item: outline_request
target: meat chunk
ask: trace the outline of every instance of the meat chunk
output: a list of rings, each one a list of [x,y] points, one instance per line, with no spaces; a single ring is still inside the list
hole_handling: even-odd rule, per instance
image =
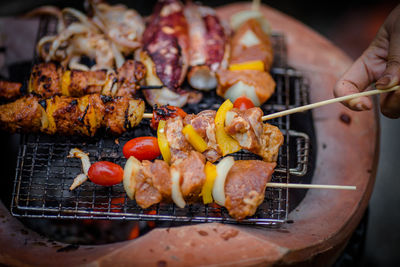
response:
[[[44,111],[43,107],[37,102],[41,99],[35,96],[28,96],[19,99],[14,102],[2,105],[0,105],[0,129],[12,132],[19,132],[17,131],[29,132],[31,131],[36,132],[40,130],[41,124],[41,118]]]
[[[158,190],[162,197],[164,201],[169,201],[171,198],[171,186],[172,188],[171,178],[169,174],[169,165],[165,161],[159,160],[155,160],[153,163],[149,161],[143,161],[143,172],[146,177],[150,177],[152,182],[152,186]]]
[[[199,195],[205,182],[206,178],[204,170],[205,160],[204,156],[200,153],[196,151],[191,151],[188,156],[184,159],[178,162],[173,164],[174,168],[178,169],[181,175],[181,191],[184,198],[187,202],[196,202],[200,198]]]
[[[263,31],[262,27],[259,22],[255,19],[250,19],[241,25],[237,30],[232,38],[231,43],[231,64],[238,63],[255,60],[260,60],[264,62],[265,71],[269,71],[272,64],[273,58],[273,51],[270,39],[268,35]]]
[[[260,148],[260,142],[259,137],[261,137],[262,123],[261,117],[263,113],[260,108],[253,108],[243,111],[235,108],[229,111],[228,110],[225,120],[225,131],[237,140],[241,146],[241,147],[254,153],[258,152]]]
[[[118,70],[118,87],[117,96],[124,95],[132,96],[135,94],[136,90],[140,83],[144,78],[146,74],[146,70],[145,66],[141,63],[137,61],[131,60],[126,60],[122,66]]]
[[[233,102],[237,99],[236,98],[242,95],[246,95],[253,100],[254,105],[259,106],[268,100],[274,92],[276,84],[270,74],[266,72],[258,70],[250,70],[232,71],[224,69],[220,69],[217,73],[218,82],[217,94],[222,97],[229,99]]]
[[[70,82],[68,87],[68,91],[69,95],[74,96],[80,96],[88,94],[101,93],[104,85],[106,82],[107,75],[107,71],[105,70],[86,71],[74,69],[70,71]]]
[[[278,127],[262,122],[262,116],[263,114],[261,109],[256,107],[243,111],[237,109],[233,109],[227,112],[225,123],[225,131],[235,139],[238,141],[242,148],[260,156],[267,162],[276,162],[278,155],[280,146],[283,144],[284,138]]]
[[[218,145],[216,141],[215,119],[216,111],[212,110],[204,110],[196,115],[192,114],[187,115],[184,120],[184,125],[188,124],[192,125],[196,132],[204,139],[208,146],[208,148],[203,154],[209,162],[214,162],[221,157],[221,152]]]
[[[20,83],[4,81],[0,81],[0,99],[11,100],[15,99],[21,95],[22,94],[21,90],[22,88],[22,84]]]
[[[152,163],[148,161],[144,161],[142,164],[143,167],[137,174],[135,178],[136,181],[135,196],[136,203],[142,208],[147,208],[155,204],[159,203],[162,199],[162,195],[153,184],[153,173],[150,167]]]
[[[171,158],[172,162],[179,160],[184,159],[188,156],[188,152],[194,148],[190,145],[187,141],[182,132],[183,126],[183,119],[179,116],[175,117],[167,120],[165,128],[166,136],[168,141],[171,154]]]
[[[241,220],[249,216],[254,215],[258,206],[263,202],[265,195],[266,184],[269,182],[274,169],[277,163],[269,163],[257,160],[239,160],[241,161],[236,161],[228,173],[225,184],[225,197],[226,195],[225,205],[230,215],[236,219]]]
[[[61,79],[63,72],[63,68],[51,62],[43,63],[35,65],[32,69],[28,89],[29,92],[34,92],[46,98],[58,94],[62,94],[61,89],[62,88],[61,83]]]
[[[261,138],[261,145],[260,149],[256,154],[260,155],[265,161],[270,162],[276,162],[278,157],[279,149],[282,145],[284,140],[284,137],[282,133],[279,129],[279,128],[270,124],[266,123],[264,123],[263,128],[263,132]]]

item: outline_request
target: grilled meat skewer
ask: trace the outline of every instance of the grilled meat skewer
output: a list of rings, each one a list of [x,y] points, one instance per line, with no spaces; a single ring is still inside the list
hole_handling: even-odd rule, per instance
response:
[[[264,161],[271,162],[276,162],[280,146],[283,144],[284,138],[278,127],[262,122],[263,111],[259,108],[255,107],[245,111],[241,111],[235,108],[227,112],[225,119],[225,132],[238,141],[241,147],[263,158]],[[202,153],[209,162],[214,162],[223,156],[216,139],[216,133],[215,120],[216,112],[212,110],[205,110],[197,114],[189,114],[183,119],[179,116],[166,120],[165,131],[166,137],[168,141],[171,153],[172,161],[181,158],[185,158],[188,152],[194,149],[186,139],[182,131],[183,127],[189,124],[193,126],[194,130],[200,135],[207,144],[208,148]]]
[[[170,203],[174,196],[172,177],[177,173],[178,175],[179,187],[184,203],[197,203],[201,201],[200,193],[206,181],[205,166],[205,159],[203,155],[196,151],[191,151],[186,158],[176,161],[170,166],[163,161],[159,160],[152,162],[146,160],[141,162],[133,158],[134,170],[130,178],[132,182],[128,191],[133,194],[128,194],[131,199],[135,199],[137,204],[144,209],[159,203]],[[240,220],[253,215],[258,207],[264,200],[266,187],[271,178],[276,163],[270,163],[258,160],[239,160],[234,162],[227,175],[224,186],[225,198],[224,206],[228,209],[230,215],[235,219]]]
[[[141,121],[144,111],[144,101],[124,96],[114,97],[104,96],[97,94],[91,94],[79,98],[64,96],[56,96],[46,99],[42,99],[38,96],[32,95],[25,96],[11,103],[5,104],[0,106],[0,129],[12,132],[43,132],[49,134],[78,135],[93,136],[101,128],[106,128],[111,134],[119,135],[134,127]]]
[[[84,95],[94,93],[111,96],[133,96],[140,87],[141,82],[145,76],[146,70],[143,64],[137,61],[131,60],[127,60],[116,72],[108,70],[101,70],[87,71],[72,69],[74,70],[66,70],[61,66],[53,62],[43,63],[38,64],[33,67],[27,89],[28,93],[33,93],[39,95],[44,98],[60,95],[76,97],[80,97]],[[24,93],[21,84],[2,81],[0,83],[0,98],[8,100],[16,99]]]

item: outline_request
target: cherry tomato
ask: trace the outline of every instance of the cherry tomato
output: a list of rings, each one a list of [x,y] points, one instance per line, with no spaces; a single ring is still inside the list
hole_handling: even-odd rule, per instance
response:
[[[146,137],[139,137],[132,139],[125,144],[123,148],[123,154],[127,160],[131,156],[133,156],[139,160],[152,160],[160,156],[160,150],[158,144],[157,138],[155,137],[148,136]]]
[[[106,161],[100,161],[91,165],[88,172],[88,178],[94,183],[99,185],[108,186],[114,185],[120,183],[123,179],[124,169],[123,171],[122,167],[114,163]]]
[[[158,128],[158,124],[160,120],[167,120],[168,118],[172,118],[177,116],[181,116],[183,118],[188,114],[180,108],[175,106],[171,106],[165,105],[163,106],[158,106],[154,108],[153,113],[153,117],[151,121],[151,127],[156,130]]]
[[[248,97],[244,96],[240,96],[235,100],[234,105],[233,103],[234,108],[238,108],[238,109],[243,111],[251,108],[255,106],[254,105],[252,101]]]

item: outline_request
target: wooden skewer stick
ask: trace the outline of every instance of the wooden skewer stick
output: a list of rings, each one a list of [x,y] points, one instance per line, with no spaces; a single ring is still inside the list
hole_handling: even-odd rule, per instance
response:
[[[151,113],[144,113],[143,116],[144,119],[149,119],[153,118],[153,114]]]
[[[356,190],[356,186],[350,186],[332,185],[328,185],[308,184],[299,184],[281,183],[267,183],[267,187],[282,188],[282,187],[287,188],[293,188],[312,189],[330,189],[349,190]]]
[[[325,105],[334,103],[339,102],[345,101],[359,97],[366,96],[377,95],[375,94],[385,93],[397,90],[399,90],[400,88],[398,85],[391,88],[383,90],[379,90],[377,89],[349,95],[331,99],[299,107],[275,113],[268,115],[263,116],[262,119],[264,121],[280,117],[299,112],[301,112],[315,108]]]
[[[259,11],[260,5],[260,0],[253,0],[252,3],[252,10],[255,11]]]

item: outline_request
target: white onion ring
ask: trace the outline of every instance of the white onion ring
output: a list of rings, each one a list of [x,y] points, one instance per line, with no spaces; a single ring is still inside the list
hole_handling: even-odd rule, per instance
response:
[[[186,204],[186,203],[182,195],[180,187],[180,179],[181,175],[179,171],[173,167],[172,166],[170,170],[172,185],[172,199],[175,204],[180,208],[184,208]]]
[[[217,176],[214,182],[212,193],[213,198],[216,203],[222,206],[226,205],[225,204],[225,181],[228,173],[234,163],[234,158],[230,156],[224,158],[218,163],[216,167],[217,171]]]
[[[141,170],[142,166],[141,162],[134,157],[132,155],[127,161],[124,168],[123,185],[127,195],[133,201],[135,194],[136,180],[136,176],[139,172]]]

